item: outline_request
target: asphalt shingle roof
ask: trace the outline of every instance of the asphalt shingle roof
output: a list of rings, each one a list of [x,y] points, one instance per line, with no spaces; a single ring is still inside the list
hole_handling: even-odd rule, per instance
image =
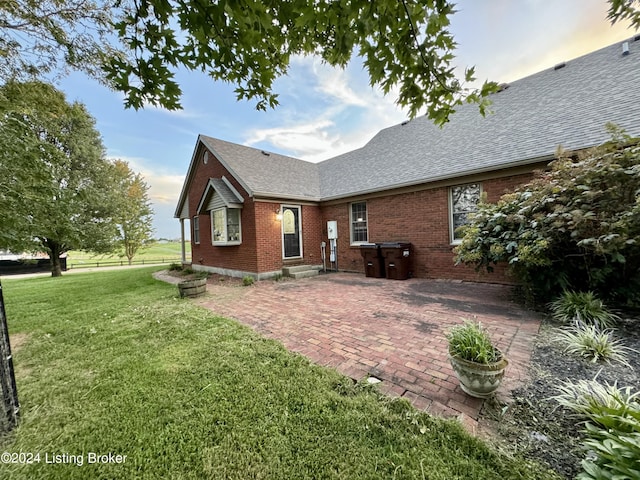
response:
[[[286,197],[290,198],[307,199],[316,201],[320,200],[320,189],[319,172],[316,164],[271,152],[267,152],[206,136],[200,134],[200,138],[216,157],[234,173],[248,191],[261,196]]]
[[[345,197],[532,163],[551,158],[560,144],[567,150],[587,148],[610,139],[604,125],[610,121],[624,128],[631,136],[640,136],[640,35],[638,40],[629,39],[629,54],[623,55],[621,42],[567,62],[562,68],[550,68],[512,83],[504,90],[492,96],[492,113],[483,118],[475,105],[460,106],[443,128],[436,127],[426,116],[382,130],[361,148],[316,164],[275,153],[268,153],[252,148],[201,135],[200,139],[235,176],[252,195],[318,201]]]
[[[569,62],[557,70],[551,68],[514,82],[506,89],[491,96],[493,113],[481,118],[475,105],[461,106],[442,129],[425,117],[419,117],[404,125],[398,125],[382,130],[362,148],[319,163],[321,175],[321,197],[327,199],[447,178],[519,164],[529,163],[552,156],[560,144],[568,150],[590,147],[610,139],[604,124],[614,122],[633,136],[640,136],[640,41],[631,40],[629,54],[623,56],[620,42]]]

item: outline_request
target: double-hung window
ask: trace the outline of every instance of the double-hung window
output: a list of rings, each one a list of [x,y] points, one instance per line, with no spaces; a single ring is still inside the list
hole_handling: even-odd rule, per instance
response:
[[[367,202],[356,202],[350,204],[350,224],[351,244],[368,243],[367,211]]]
[[[196,245],[200,243],[200,231],[199,220],[199,216],[194,216],[193,219],[192,223],[193,233],[193,241]]]
[[[475,212],[481,196],[481,185],[478,183],[455,186],[450,188],[450,216],[451,238],[452,243],[460,243],[462,239],[462,234],[456,229],[470,222],[469,215]]]
[[[223,207],[211,211],[212,241],[213,245],[236,245],[241,243],[241,233],[240,208],[231,208]]]

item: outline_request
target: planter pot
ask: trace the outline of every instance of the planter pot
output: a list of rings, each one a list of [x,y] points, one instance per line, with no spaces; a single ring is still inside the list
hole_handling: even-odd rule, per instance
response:
[[[181,298],[187,297],[194,298],[203,295],[206,291],[207,278],[202,278],[200,279],[188,280],[178,283],[178,287],[180,294]]]
[[[508,362],[502,353],[499,361],[491,364],[481,364],[469,361],[456,356],[449,355],[449,359],[455,373],[460,381],[462,390],[469,395],[478,398],[487,398],[493,394],[498,388],[504,375]]]

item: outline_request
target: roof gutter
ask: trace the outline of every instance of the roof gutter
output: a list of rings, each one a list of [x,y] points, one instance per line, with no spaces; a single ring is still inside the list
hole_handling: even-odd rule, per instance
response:
[[[267,192],[253,192],[253,198],[257,200],[263,199],[268,200],[287,200],[298,201],[313,202],[318,203],[323,200],[321,197],[311,196],[295,195],[291,195],[279,193]]]

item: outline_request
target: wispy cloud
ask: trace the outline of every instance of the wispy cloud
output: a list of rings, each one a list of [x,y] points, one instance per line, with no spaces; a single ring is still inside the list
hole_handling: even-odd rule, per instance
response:
[[[344,108],[351,106],[368,107],[366,95],[356,93],[353,88],[356,84],[350,77],[347,70],[335,68],[328,68],[316,60],[313,64],[313,70],[317,84],[316,89],[319,93],[337,102]]]
[[[158,169],[157,165],[152,165],[150,160],[138,157],[109,157],[113,159],[118,158],[128,163],[130,167],[135,173],[139,173],[144,177],[145,181],[149,186],[149,197],[153,203],[168,204],[176,206],[184,179],[184,175],[177,175],[168,173],[162,168]]]
[[[332,68],[311,57],[297,58],[293,62],[290,76],[282,81],[287,95],[283,100],[280,113],[269,127],[257,127],[245,131],[245,144],[253,146],[260,144],[309,161],[320,161],[363,146],[378,130],[406,119],[406,114],[379,91],[368,87],[362,89],[363,79],[357,72],[361,65],[356,59],[349,68],[344,70]],[[306,100],[304,111],[295,110],[287,106],[287,98],[295,99],[293,104],[298,106]]]
[[[319,119],[319,120],[297,125],[294,124],[270,128],[255,129],[247,133],[250,135],[245,142],[249,145],[254,145],[262,142],[266,142],[272,145],[279,150],[291,151],[295,156],[322,155],[332,143],[338,140],[338,136],[329,133],[330,129],[335,126],[334,122],[327,119]]]

